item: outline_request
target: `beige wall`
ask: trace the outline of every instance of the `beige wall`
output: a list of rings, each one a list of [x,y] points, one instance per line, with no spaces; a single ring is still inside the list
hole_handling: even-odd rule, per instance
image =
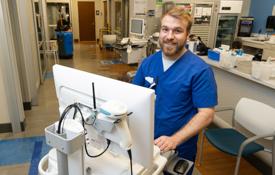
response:
[[[1,98],[0,103],[0,109],[1,113],[0,118],[0,124],[3,123],[10,123],[10,122],[7,105],[7,101],[6,97],[7,98],[5,91],[3,76],[4,76],[2,72],[1,67],[0,68],[0,94]],[[0,54],[0,58],[1,57],[4,55]],[[1,48],[0,50],[1,52]]]
[[[95,13],[96,32],[96,37],[98,40],[99,36],[99,29],[103,27],[104,23],[103,18],[103,1],[105,0],[73,0],[71,1],[72,5],[72,21],[73,31],[74,39],[79,39],[79,31],[78,14],[78,2],[81,1],[88,1],[95,2],[95,11],[98,10],[100,11],[100,15],[96,15]]]
[[[16,0],[17,11],[16,15],[18,15],[18,22],[20,23],[14,25],[19,32],[16,36],[21,37],[14,40],[17,41],[21,41],[21,43],[17,43],[20,47],[16,49],[21,49],[22,51],[16,50],[17,54],[20,54],[20,58],[23,59],[18,61],[18,66],[21,67],[22,73],[23,75],[20,76],[21,80],[21,86],[26,89],[24,93],[22,92],[24,102],[32,102],[32,104],[36,104],[37,98],[38,89],[40,84],[38,57],[36,46],[36,42],[34,24],[32,10],[32,2],[28,0]]]
[[[40,77],[39,68],[39,64],[38,60],[40,59],[37,50],[36,38],[35,29],[35,23],[33,18],[32,9],[32,3],[30,2],[25,4],[27,5],[27,7],[29,22],[30,22],[29,26],[34,26],[29,28],[29,35],[31,42],[30,40],[30,45],[31,53],[30,53],[32,60],[33,70],[34,74],[33,75],[33,79],[34,83],[31,90],[32,94],[32,101],[33,105],[37,103],[35,98],[37,98],[36,95],[37,97],[38,90],[40,86]]]
[[[17,67],[15,51],[14,47],[13,38],[11,27],[10,15],[9,13],[7,1],[3,0],[0,0],[0,36],[1,40],[0,45],[0,98],[1,96],[0,109],[1,112],[0,117],[0,123],[12,123],[13,132],[17,132],[21,131],[20,126],[20,121],[23,121],[25,117],[22,104],[22,97],[20,89],[20,84]]]

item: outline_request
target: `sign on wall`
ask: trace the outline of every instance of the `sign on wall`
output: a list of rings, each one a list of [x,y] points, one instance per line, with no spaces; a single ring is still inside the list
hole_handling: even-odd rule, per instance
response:
[[[137,15],[146,15],[147,7],[147,1],[145,0],[134,0],[134,14]]]

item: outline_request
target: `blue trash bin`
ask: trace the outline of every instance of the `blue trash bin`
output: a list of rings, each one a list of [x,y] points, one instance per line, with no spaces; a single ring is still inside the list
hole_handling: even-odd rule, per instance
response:
[[[58,46],[59,56],[60,59],[65,58],[72,58],[73,54],[73,36],[72,32],[62,31],[58,32],[56,32]]]

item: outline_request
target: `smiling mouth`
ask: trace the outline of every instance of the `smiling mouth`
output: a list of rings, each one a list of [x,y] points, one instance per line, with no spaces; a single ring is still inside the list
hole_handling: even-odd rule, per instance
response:
[[[164,42],[164,44],[171,45],[176,45],[178,43],[174,42],[171,42],[167,41],[169,42]]]
[[[164,46],[169,48],[174,47],[176,47],[178,45],[174,43],[164,43]]]

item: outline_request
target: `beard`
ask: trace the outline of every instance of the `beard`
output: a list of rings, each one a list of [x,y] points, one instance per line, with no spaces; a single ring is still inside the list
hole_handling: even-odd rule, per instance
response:
[[[161,41],[159,43],[162,50],[165,56],[172,58],[175,58],[176,59],[184,50],[185,43],[182,43],[182,44],[178,42],[168,41],[159,40]]]

